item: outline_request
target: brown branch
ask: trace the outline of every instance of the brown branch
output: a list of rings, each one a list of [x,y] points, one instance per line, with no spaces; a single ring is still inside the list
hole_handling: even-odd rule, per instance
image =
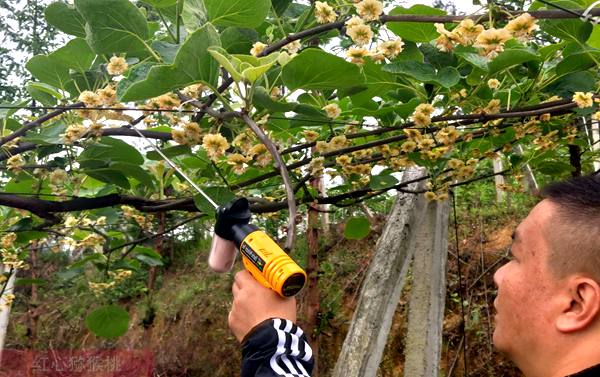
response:
[[[206,215],[204,214],[200,214],[184,220],[165,230],[161,232],[147,236],[139,238],[112,248],[105,252],[109,254],[119,249],[129,246],[134,246],[146,241],[156,238],[173,231],[182,226],[188,223],[196,220]],[[120,257],[124,260],[128,253],[126,253]]]
[[[80,108],[84,107],[82,101],[77,103],[73,104],[44,115],[32,122],[28,122],[20,128],[9,135],[0,139],[0,146],[1,146],[13,140],[26,134],[30,130],[41,125],[41,124],[58,116],[69,110],[76,108]]]
[[[294,197],[295,197],[287,167],[274,143],[272,142],[264,132],[246,112],[242,112],[241,117],[242,119],[266,147],[269,152],[272,156],[281,175],[286,192],[289,214],[287,234],[285,248],[288,252],[292,250],[295,242],[296,232],[296,217],[297,211]]]

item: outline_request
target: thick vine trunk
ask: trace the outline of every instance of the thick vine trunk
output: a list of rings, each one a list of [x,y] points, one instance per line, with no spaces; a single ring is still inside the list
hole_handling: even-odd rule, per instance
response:
[[[581,176],[582,174],[581,155],[581,147],[577,145],[573,145],[568,145],[570,159],[570,163],[573,169],[572,168],[571,175],[574,177]]]
[[[318,377],[318,361],[319,335],[316,331],[318,325],[320,309],[320,294],[318,284],[319,258],[318,260],[320,229],[319,212],[309,205],[307,216],[307,243],[308,247],[306,272],[308,276],[308,281],[304,303],[306,324],[305,329],[307,336],[309,337],[314,359],[313,377]],[[311,186],[316,187],[317,193],[322,185],[322,179],[316,179],[311,182]]]

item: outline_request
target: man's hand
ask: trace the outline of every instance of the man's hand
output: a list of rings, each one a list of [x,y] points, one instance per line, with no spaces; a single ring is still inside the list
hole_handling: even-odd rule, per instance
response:
[[[228,319],[229,327],[240,343],[250,330],[255,326],[265,320],[271,318],[279,318],[291,320],[292,322],[296,322],[296,302],[295,298],[283,298],[272,290],[265,287],[255,280],[248,271],[244,270],[237,273],[232,287],[233,297],[233,304]]]

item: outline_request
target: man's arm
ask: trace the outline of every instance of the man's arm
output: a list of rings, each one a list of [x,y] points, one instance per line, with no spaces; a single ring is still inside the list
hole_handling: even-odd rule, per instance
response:
[[[294,298],[282,298],[275,292],[262,286],[246,271],[241,271],[236,274],[232,289],[233,295],[233,304],[229,316],[229,326],[236,337],[242,344],[242,377],[273,377],[277,376],[294,377],[298,376],[309,377],[313,367],[314,360],[312,356],[312,351],[302,330],[294,324],[296,317],[296,302]]]
[[[300,376],[305,377],[310,377],[313,367],[312,351],[301,329],[295,325],[289,320],[277,318],[266,320],[253,329],[243,344],[242,355],[242,377]]]

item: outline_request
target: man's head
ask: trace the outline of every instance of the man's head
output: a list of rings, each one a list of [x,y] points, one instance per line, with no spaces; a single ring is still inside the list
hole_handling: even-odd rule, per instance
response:
[[[529,376],[541,375],[550,376],[558,370],[564,375],[595,363],[600,363],[600,349],[597,345],[600,337],[600,177],[582,177],[548,186],[543,192],[544,199],[537,205],[515,230],[511,250],[512,260],[500,268],[493,277],[499,292],[494,304],[497,310],[494,343],[499,350],[504,352]],[[593,340],[594,352],[580,351],[576,358],[569,353]]]

